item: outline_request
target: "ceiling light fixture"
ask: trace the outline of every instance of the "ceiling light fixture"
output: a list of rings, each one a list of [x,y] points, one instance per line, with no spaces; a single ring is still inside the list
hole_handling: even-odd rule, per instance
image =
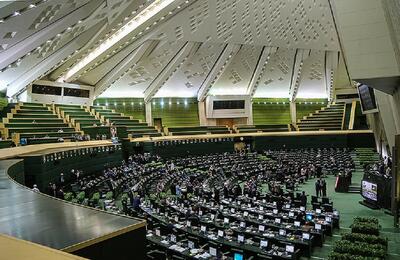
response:
[[[62,82],[66,81],[83,68],[103,53],[105,52],[130,33],[149,20],[160,12],[165,8],[174,3],[177,0],[157,0],[151,4],[137,15],[125,25],[118,30],[113,33],[110,37],[97,47],[90,53],[79,62],[70,69],[64,76],[57,79],[57,82]]]

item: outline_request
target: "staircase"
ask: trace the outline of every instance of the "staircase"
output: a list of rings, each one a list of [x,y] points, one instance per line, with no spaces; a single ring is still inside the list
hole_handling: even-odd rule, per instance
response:
[[[299,119],[297,123],[297,127],[298,131],[313,131],[336,130],[342,130],[343,120],[344,120],[345,104],[343,103],[334,103],[322,108],[316,112],[304,117],[303,119]]]

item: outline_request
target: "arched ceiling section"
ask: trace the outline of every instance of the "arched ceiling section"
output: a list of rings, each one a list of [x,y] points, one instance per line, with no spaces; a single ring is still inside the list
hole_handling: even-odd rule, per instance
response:
[[[0,43],[5,47],[0,51],[0,83],[10,96],[19,93],[36,79],[55,80],[93,86],[95,95],[106,97],[192,97],[203,99],[210,94],[247,94],[257,97],[284,97],[307,96],[311,91],[315,97],[326,97],[331,89],[327,73],[337,69],[325,66],[325,57],[328,53],[340,51],[339,41],[328,0],[230,0],[70,0],[42,0],[13,3],[0,6],[0,13],[5,21],[0,24]],[[342,77],[346,66],[341,66],[340,73],[333,74],[337,83],[336,75]],[[17,22],[12,26],[6,25],[21,18],[24,22]],[[310,53],[307,57],[298,53]],[[104,49],[107,42],[113,43]]]

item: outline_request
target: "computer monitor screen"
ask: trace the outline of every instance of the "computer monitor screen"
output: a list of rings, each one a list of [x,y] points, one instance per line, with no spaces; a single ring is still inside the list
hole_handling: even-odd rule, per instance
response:
[[[321,224],[315,224],[315,229],[317,230],[321,230],[322,228]]]
[[[266,240],[261,240],[260,243],[260,247],[265,248],[269,247],[268,246],[268,241]]]
[[[329,222],[333,222],[332,221],[331,217],[327,216],[326,218],[325,216],[325,221],[331,223]]]
[[[286,236],[286,230],[282,229],[279,230],[279,235],[282,236]]]
[[[225,224],[229,223],[229,218],[224,218],[224,222]]]
[[[377,184],[367,181],[363,180],[362,183],[362,196],[365,198],[373,201],[377,201],[377,197],[378,193],[377,186]]]
[[[264,209],[263,206],[260,206],[259,209],[261,211],[265,210]]]
[[[161,236],[161,233],[159,229],[156,229],[155,232],[156,236]]]
[[[188,243],[188,248],[190,249],[194,249],[195,245],[194,247],[194,242],[189,240]]]
[[[312,214],[306,214],[306,221],[312,221],[313,219],[313,218]]]
[[[279,218],[275,218],[275,223],[280,224],[281,224],[281,219]]]
[[[294,217],[294,212],[289,212],[289,217]]]
[[[239,243],[243,243],[244,241],[244,236],[242,235],[238,235],[238,241]]]
[[[320,209],[316,209],[316,213],[319,214],[323,213],[322,212],[322,210]]]
[[[218,237],[223,237],[224,236],[224,232],[222,230],[218,230]]]
[[[273,214],[278,214],[278,210],[277,209],[273,209]]]
[[[292,245],[286,245],[286,252],[290,253],[294,253],[294,246]]]
[[[187,227],[191,227],[191,222],[189,221],[187,221],[186,224]]]
[[[202,216],[203,214],[203,213],[200,209],[198,212],[199,216]]]
[[[241,228],[245,228],[246,227],[246,223],[244,222],[240,222],[240,226]]]
[[[212,256],[217,256],[217,249],[213,247],[209,247],[209,254]]]
[[[304,233],[303,232],[302,237],[304,240],[309,240],[310,238],[310,234],[308,233]]]
[[[291,205],[290,204],[286,204],[285,207],[286,209],[290,209],[291,207]]]
[[[258,218],[259,220],[263,220],[263,215],[259,215]]]
[[[235,213],[235,209],[233,208],[232,207],[230,211],[232,212],[230,213]]]
[[[202,232],[206,232],[206,226],[201,226],[201,230]]]
[[[242,254],[238,253],[234,253],[234,260],[243,260],[244,259]]]
[[[303,206],[301,206],[300,209],[300,211],[305,211],[305,207]]]
[[[244,218],[245,217],[247,217],[249,213],[246,211],[243,213]]]
[[[171,237],[171,242],[177,243],[176,242],[176,236],[173,234],[171,234],[170,239]]]
[[[259,230],[260,232],[264,232],[265,230],[265,226],[263,225],[259,225]]]
[[[300,221],[295,221],[294,224],[294,226],[299,227],[300,227],[301,224]]]

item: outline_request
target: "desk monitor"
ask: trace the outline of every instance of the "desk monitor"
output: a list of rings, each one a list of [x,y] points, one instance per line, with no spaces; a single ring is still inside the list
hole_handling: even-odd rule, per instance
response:
[[[328,217],[325,217],[325,221],[330,223],[331,221],[332,223],[332,220],[330,216],[326,216]]]
[[[215,256],[216,258],[217,254],[217,249],[213,247],[209,247],[209,253],[211,256]]]
[[[278,214],[278,209],[273,209],[273,214],[276,214],[274,215]]]
[[[260,214],[258,217],[259,220],[263,220],[264,216],[263,218],[263,215]]]
[[[156,229],[155,232],[156,236],[161,236],[161,232],[160,229]]]
[[[227,224],[229,223],[229,218],[224,217],[226,218],[224,218],[224,223]]]
[[[236,253],[235,251],[234,256],[234,260],[244,260],[243,254],[239,253]]]
[[[279,235],[282,236],[286,236],[286,230],[284,229],[280,229],[279,231]]]
[[[188,220],[186,223],[187,228],[188,227],[191,227],[191,221]]]
[[[312,221],[313,219],[313,215],[311,214],[306,214],[306,218],[305,216],[306,220],[307,221]]]
[[[259,208],[260,211],[263,211],[264,209],[263,205],[262,207],[261,205]]]
[[[218,237],[223,237],[224,235],[224,231],[220,230],[218,230]]]
[[[203,213],[200,209],[198,212],[199,216],[202,216],[203,214]]]
[[[242,221],[241,223],[240,221],[240,227],[242,228],[246,228],[246,223]]]
[[[240,243],[244,243],[244,238],[245,240],[244,235],[240,235],[239,233],[238,238],[238,242]]]
[[[263,225],[259,225],[258,231],[259,230],[260,232],[264,232],[265,230],[265,226]]]
[[[177,241],[176,240],[176,236],[173,234],[171,234],[170,238],[171,242],[172,242],[176,243]]]
[[[279,218],[275,218],[275,223],[280,224],[281,224],[281,219]]]
[[[286,209],[290,209],[291,207],[291,205],[289,204],[287,204],[285,205]]]
[[[188,248],[190,249],[194,249],[195,247],[194,242],[189,240],[188,243]]]
[[[322,212],[322,210],[320,209],[316,209],[316,213],[319,214],[323,213]]]
[[[300,209],[300,211],[305,211],[305,207],[303,206],[301,206]]]
[[[286,245],[286,250],[285,251],[289,253],[294,253],[294,246],[292,245]]]
[[[268,241],[266,240],[261,240],[260,243],[260,247],[263,248],[267,248],[268,246]]]
[[[215,219],[215,215],[213,214],[211,214],[211,220],[214,220]]]
[[[294,212],[290,211],[292,212],[289,212],[289,217],[294,217]]]
[[[303,232],[302,237],[304,240],[309,240],[310,238],[310,234],[308,233],[304,233]]]
[[[246,211],[244,211],[243,214],[244,217],[247,217],[249,213]]]
[[[322,228],[321,224],[315,224],[315,229],[317,230],[321,230]]]
[[[294,226],[296,227],[300,227],[301,225],[300,221],[294,221]]]
[[[206,232],[206,226],[202,225],[201,228],[201,232]]]
[[[235,209],[233,208],[232,207],[230,211],[232,212],[230,213],[235,213]]]

